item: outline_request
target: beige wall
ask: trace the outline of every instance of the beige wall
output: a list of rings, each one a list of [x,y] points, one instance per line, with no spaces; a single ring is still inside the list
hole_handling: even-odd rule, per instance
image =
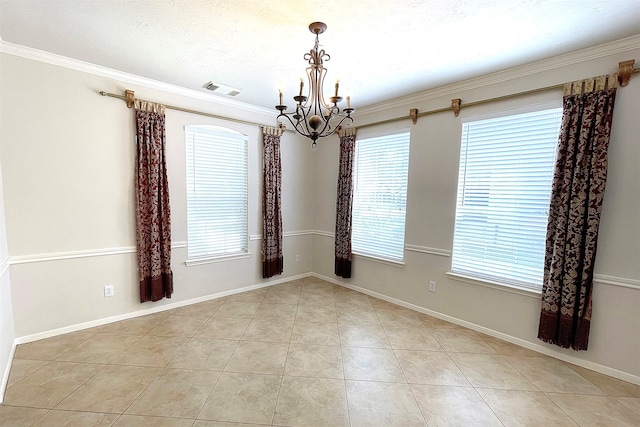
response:
[[[135,90],[138,97],[260,123],[275,124],[273,113],[224,105],[220,105],[70,69],[9,55],[3,55],[2,94],[2,165],[5,178],[5,201],[16,329],[16,336],[22,337],[201,297],[268,282],[261,279],[261,179],[262,161],[260,127],[167,110],[168,172],[172,213],[172,239],[175,246],[172,261],[176,292],[170,300],[139,304],[135,254],[134,196],[133,191],[135,152],[133,111],[126,108],[124,101],[98,96],[98,90],[121,94],[125,88]],[[250,258],[186,267],[186,218],[184,126],[190,124],[214,124],[230,127],[249,136],[249,210]],[[285,278],[310,272],[313,222],[311,185],[313,158],[307,142],[292,133],[285,133],[282,139],[283,185],[283,219],[285,233],[302,234],[285,237]],[[103,286],[115,285],[115,297],[103,298]],[[300,262],[295,261],[295,254],[301,254]]]
[[[353,265],[353,278],[339,282],[387,296],[466,322],[477,329],[562,357],[573,357],[610,368],[609,372],[631,380],[640,381],[640,277],[640,146],[639,139],[640,77],[634,77],[628,87],[619,89],[615,110],[609,155],[609,174],[601,222],[594,294],[594,310],[589,351],[577,352],[543,344],[536,338],[540,303],[538,294],[516,293],[451,279],[447,274],[451,266],[450,256],[405,250],[405,266],[395,266],[356,256]],[[453,237],[462,118],[547,103],[561,105],[562,90],[546,92],[464,109],[458,118],[449,112],[421,117],[416,125],[412,125],[406,227],[406,244],[439,250],[451,251]],[[639,36],[615,44],[457,84],[379,106],[358,112],[358,124],[362,125],[389,118],[408,115],[410,107],[424,111],[449,106],[451,98],[461,98],[465,103],[548,86],[615,71],[618,62],[631,58],[640,59]],[[325,171],[317,174],[316,224],[319,230],[334,232],[336,182],[338,150],[336,145],[324,145],[318,154],[318,161],[327,166]],[[316,235],[314,242],[314,272],[333,279],[333,238]],[[437,281],[437,292],[427,292],[429,280]],[[404,120],[384,127],[411,125],[411,120]],[[375,131],[377,127],[366,127],[358,133]],[[623,286],[616,286],[611,282],[622,282]]]

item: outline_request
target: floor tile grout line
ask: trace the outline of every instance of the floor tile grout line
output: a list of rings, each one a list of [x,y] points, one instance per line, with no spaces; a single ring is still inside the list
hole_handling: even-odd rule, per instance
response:
[[[277,413],[278,404],[280,399],[280,395],[282,390],[282,386],[284,379],[285,375],[284,375],[286,364],[288,357],[290,346],[290,341],[287,348],[287,355],[285,358],[285,363],[282,369],[282,372],[280,376],[280,381],[276,398],[276,401],[273,409],[273,413],[271,419],[271,425],[274,425]]]
[[[489,404],[484,397],[477,389],[478,388],[472,385],[473,389],[475,392],[489,409],[494,415],[499,422],[504,426],[506,426],[504,422],[493,407]]]
[[[63,356],[74,350],[76,350],[79,346],[83,344],[96,335],[95,331],[91,336],[87,337],[86,339],[74,346],[64,353],[58,356],[53,360],[58,361],[56,360]],[[84,331],[77,331],[82,333]]]
[[[580,423],[575,419],[568,413],[556,402],[547,394],[550,392],[541,391],[542,394],[554,405],[563,413],[577,425],[580,426]]]
[[[401,371],[414,402],[421,416],[425,426],[428,426],[427,419],[421,407],[408,379],[404,369],[397,354],[396,350],[391,343],[387,331],[382,324],[383,331],[390,345],[394,355],[394,357]]]
[[[272,415],[270,424],[274,426],[277,413],[278,404],[280,399],[280,395],[282,390],[282,386],[284,379],[284,375],[291,345],[291,338],[290,336],[287,348],[287,353],[280,378],[280,382]],[[297,317],[297,313],[299,305],[300,304],[296,304],[296,308],[294,316],[294,322]],[[303,281],[300,292],[302,291],[302,286],[305,286]]]
[[[126,413],[131,407],[148,389],[160,376],[167,368],[168,364],[169,365],[192,338],[191,336],[187,341],[185,341],[175,353],[171,359],[166,362],[164,366],[152,366],[158,370],[154,377],[147,384],[139,394],[133,399],[131,401],[125,410],[121,414],[121,416],[126,414]],[[138,343],[143,337],[150,336],[149,332],[162,323],[168,316],[146,332],[148,333],[146,334],[135,342]],[[141,366],[139,365],[120,365],[123,366]],[[131,347],[136,344],[134,343]]]
[[[93,374],[84,381],[73,390],[64,397],[57,402],[53,407],[48,409],[52,410],[56,409],[60,404],[79,389],[86,383],[91,379],[95,377],[98,373],[105,369],[107,365],[105,363],[100,370],[99,368],[94,374]],[[75,363],[73,362],[64,362],[67,363]]]
[[[14,383],[10,385],[7,385],[7,387],[5,391],[5,395],[7,393],[10,388],[18,384],[23,381],[30,376],[34,374],[44,368],[48,365],[55,361],[56,360],[40,360],[38,361],[46,362],[45,364],[38,368],[34,371],[24,376]],[[16,359],[15,356],[13,360],[12,361],[12,365],[15,360],[37,360],[35,359]]]
[[[340,324],[337,314],[336,317],[336,327],[338,335],[339,351],[342,369],[344,395],[347,408],[347,417],[348,425],[351,426],[352,425],[351,410],[351,406],[349,403],[349,397],[347,384],[346,373],[344,362],[343,352],[342,337],[340,330]],[[335,287],[333,287],[334,295],[334,304],[337,312],[337,306],[335,298]]]
[[[193,426],[196,422],[196,421],[201,419],[200,417],[213,393],[220,379],[225,371],[223,367],[223,370],[219,371],[219,374],[211,389],[208,394],[206,399],[204,399],[202,406],[201,406],[199,411],[192,424]],[[229,360],[232,359],[230,355]],[[227,365],[228,363],[230,361],[227,361]],[[237,343],[236,346],[237,348]],[[235,347],[234,350],[235,352]],[[226,369],[226,364],[225,367]]]
[[[527,376],[522,372],[512,363],[511,363],[507,357],[504,357],[507,355],[500,354],[501,358],[506,361],[509,365],[532,385],[536,391],[542,392],[542,390],[536,385],[534,381],[533,381]]]

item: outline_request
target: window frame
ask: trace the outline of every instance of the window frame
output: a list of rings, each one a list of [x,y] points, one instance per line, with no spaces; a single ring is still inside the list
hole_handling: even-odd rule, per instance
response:
[[[226,126],[204,124],[202,125],[184,125],[185,143],[185,167],[187,244],[187,258],[184,264],[191,266],[225,261],[249,257],[249,192],[249,158],[248,147],[249,139],[248,135]],[[228,247],[217,252],[199,253],[195,254],[190,251],[195,245],[190,222],[195,220],[190,213],[190,205],[194,192],[195,184],[192,180],[198,176],[191,177],[190,174],[196,174],[195,170],[191,173],[191,168],[195,167],[195,154],[189,151],[195,149],[196,138],[195,134],[199,134],[203,138],[210,136],[211,140],[207,141],[200,140],[201,144],[207,142],[211,144],[225,144],[227,149],[235,143],[242,144],[234,155],[241,157],[242,166],[237,175],[242,175],[242,182],[235,188],[244,192],[241,202],[236,203],[241,209],[240,226],[235,240],[241,247],[235,252]],[[216,161],[229,155],[228,151],[224,151],[224,156],[220,153],[214,153],[217,148],[213,145],[213,154],[209,154],[202,160]],[[217,182],[208,182],[208,184],[222,185],[218,180],[224,180],[224,176],[220,174],[213,179]],[[209,163],[206,167],[219,172],[214,163]],[[221,221],[230,218],[231,213],[226,216],[220,216]],[[227,159],[229,165],[237,165],[237,162]],[[194,162],[193,167],[189,165],[190,160]],[[222,230],[228,230],[223,225]],[[217,196],[209,194],[215,198]]]
[[[463,197],[461,193],[463,182],[463,157],[465,153],[464,142],[465,134],[464,129],[466,124],[494,120],[507,119],[511,117],[525,114],[548,113],[554,116],[549,122],[549,127],[556,126],[557,132],[549,133],[548,138],[545,143],[552,152],[552,158],[547,165],[548,169],[548,185],[547,202],[544,207],[546,213],[544,230],[537,234],[536,238],[541,240],[543,246],[542,258],[539,265],[540,273],[543,273],[544,265],[544,245],[546,238],[546,223],[548,219],[548,201],[550,197],[557,150],[557,142],[562,119],[562,108],[560,102],[549,102],[521,108],[497,111],[489,114],[469,116],[462,119],[460,139],[459,171],[457,183],[456,204],[454,219],[454,230],[452,242],[451,261],[451,270],[446,274],[453,279],[518,293],[526,295],[540,295],[542,287],[542,275],[539,283],[534,284],[521,282],[508,277],[488,276],[468,269],[460,270],[455,268],[457,247],[456,241],[459,224],[459,207]],[[518,200],[531,200],[531,198],[525,199],[521,198]],[[490,208],[488,202],[485,211]]]
[[[370,132],[363,134],[358,134],[356,138],[353,169],[353,196],[352,219],[352,252],[355,257],[360,257],[395,266],[403,266],[405,257],[406,224],[409,171],[409,164],[411,141],[411,128],[402,127],[375,132]],[[375,244],[374,239],[367,238],[359,239],[356,234],[359,230],[358,223],[358,189],[359,173],[362,169],[359,166],[359,161],[363,154],[360,150],[364,140],[366,145],[369,141],[379,142],[385,139],[400,138],[406,135],[402,142],[407,145],[403,148],[406,152],[406,157],[401,161],[406,167],[404,174],[404,195],[401,196],[404,200],[403,216],[401,221],[402,229],[402,234],[401,243],[398,247],[398,257],[388,256],[383,251],[379,251],[368,249],[363,249],[358,242],[370,241],[369,243]],[[395,173],[403,172],[401,170],[396,170]],[[382,195],[389,193],[380,193],[379,196]]]

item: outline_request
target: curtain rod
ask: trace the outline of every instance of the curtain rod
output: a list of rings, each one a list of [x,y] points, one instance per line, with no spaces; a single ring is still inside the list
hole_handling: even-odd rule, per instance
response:
[[[460,98],[452,99],[451,106],[420,112],[416,108],[410,109],[410,116],[403,116],[392,118],[357,126],[358,129],[409,119],[410,117],[415,125],[419,117],[444,112],[453,111],[456,117],[463,106]],[[559,84],[517,93],[465,103],[464,107],[470,107],[532,94],[563,88],[565,84]],[[229,121],[261,127],[268,126],[263,124],[239,119],[235,119],[190,109],[169,105],[165,105],[166,108],[178,111]],[[640,73],[640,68],[632,68],[636,60],[631,60],[619,62],[618,75],[618,80],[621,87],[627,86],[631,75]],[[119,95],[101,91],[98,93],[101,95],[125,100],[128,108],[132,107],[135,100],[134,91],[130,90],[125,90],[125,95]],[[294,130],[284,128],[288,132],[294,132]]]
[[[419,117],[449,111],[453,111],[456,117],[458,116],[460,111],[463,106],[461,98],[452,99],[451,106],[420,112],[416,108],[410,109],[410,116],[401,116],[356,126],[359,129],[408,119],[412,119],[414,125]],[[540,88],[516,93],[492,98],[465,103],[464,107],[469,107],[508,99],[563,88],[565,84],[559,84]],[[632,68],[636,60],[629,60],[627,61],[619,62],[618,75],[618,80],[621,87],[627,86],[631,75],[640,73],[640,68]]]
[[[261,127],[270,126],[260,123],[227,117],[204,112],[171,105],[162,104],[165,108],[188,113],[193,114],[239,123]],[[103,91],[97,92],[102,96],[112,97],[124,100],[127,104],[127,108],[132,108],[135,99],[133,90],[125,90],[125,95],[121,95],[110,93]],[[285,129],[285,131],[294,132],[293,130]]]

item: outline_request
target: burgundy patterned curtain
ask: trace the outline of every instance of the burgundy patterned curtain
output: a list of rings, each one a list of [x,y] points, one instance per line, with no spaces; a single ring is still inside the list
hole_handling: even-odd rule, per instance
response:
[[[587,350],[592,308],[593,270],[596,254],[598,231],[607,173],[607,155],[616,91],[616,74],[565,84],[564,108],[552,188],[547,234],[541,311],[538,338],[561,347],[582,350]]]
[[[340,131],[340,149],[339,170],[337,188],[336,219],[335,234],[335,275],[345,278],[351,278],[351,273],[352,256],[351,245],[352,219],[353,191],[353,166],[355,153],[356,133],[355,128],[346,128]]]
[[[263,127],[263,145],[264,149],[263,160],[263,172],[264,176],[263,191],[263,245],[262,250],[263,278],[268,278],[283,273],[283,239],[281,209],[281,179],[280,138],[282,133],[282,129],[271,127]]]
[[[138,267],[141,302],[157,301],[165,297],[170,298],[173,291],[173,277],[171,267],[171,227],[168,185],[166,169],[166,140],[164,107],[160,105],[136,101],[137,151],[136,186],[136,232]]]

